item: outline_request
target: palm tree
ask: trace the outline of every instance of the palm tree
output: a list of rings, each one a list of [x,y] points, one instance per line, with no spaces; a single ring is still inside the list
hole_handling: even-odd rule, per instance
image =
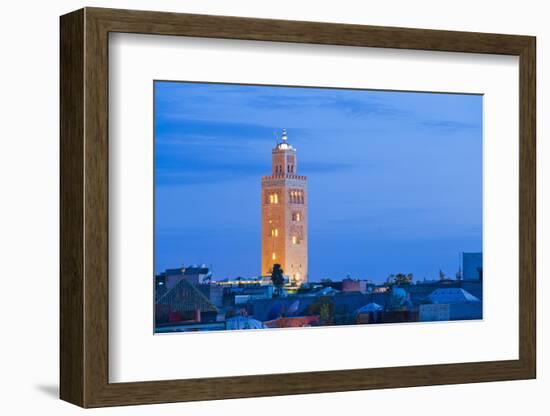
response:
[[[411,285],[413,279],[413,275],[414,274],[410,273],[406,275],[402,273],[399,273],[395,275],[394,279],[394,283],[397,285]]]

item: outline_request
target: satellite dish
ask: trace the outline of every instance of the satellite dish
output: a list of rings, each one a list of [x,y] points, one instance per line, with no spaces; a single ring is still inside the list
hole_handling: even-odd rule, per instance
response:
[[[288,307],[287,312],[287,316],[295,316],[298,311],[300,304],[299,300],[296,300]]]

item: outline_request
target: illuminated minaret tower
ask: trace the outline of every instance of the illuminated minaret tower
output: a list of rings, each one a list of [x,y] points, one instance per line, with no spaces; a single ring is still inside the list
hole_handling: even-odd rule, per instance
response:
[[[293,285],[299,285],[308,281],[308,258],[307,209],[308,205],[306,176],[297,175],[297,166],[296,149],[289,144],[286,131],[283,130],[281,139],[272,150],[272,172],[270,176],[264,176],[261,181],[262,215],[262,275],[270,275],[274,264],[280,264],[285,274]]]

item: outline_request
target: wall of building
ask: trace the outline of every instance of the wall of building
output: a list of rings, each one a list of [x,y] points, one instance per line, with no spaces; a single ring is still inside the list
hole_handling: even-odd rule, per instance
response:
[[[462,253],[462,267],[463,279],[468,280],[481,280],[482,278],[483,262],[482,257],[482,253]]]
[[[367,282],[366,280],[362,280],[344,279],[342,282],[342,291],[345,292],[357,292],[366,293],[367,291]]]

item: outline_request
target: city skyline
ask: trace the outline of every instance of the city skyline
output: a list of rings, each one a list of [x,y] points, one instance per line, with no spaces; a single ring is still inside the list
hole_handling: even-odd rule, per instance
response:
[[[440,268],[453,277],[459,266],[459,252],[482,252],[482,96],[447,94],[168,82],[155,82],[155,272],[185,264],[204,263],[211,267],[215,279],[258,276],[260,272],[260,177],[270,170],[274,133],[286,127],[291,141],[300,152],[300,172],[309,178],[310,229],[309,246],[310,281],[317,281],[326,277],[341,279],[347,275],[379,282],[396,273],[413,273],[416,279],[437,279]]]

